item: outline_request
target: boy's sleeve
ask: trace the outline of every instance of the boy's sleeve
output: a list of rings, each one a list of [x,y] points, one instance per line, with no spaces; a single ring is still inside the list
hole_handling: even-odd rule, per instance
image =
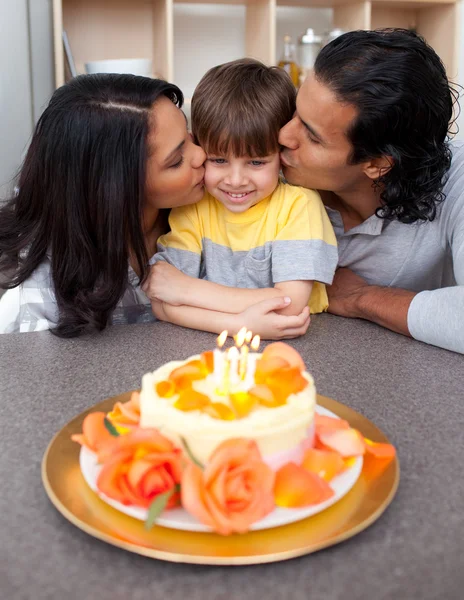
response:
[[[159,238],[157,243],[158,251],[150,261],[150,265],[162,260],[169,263],[187,275],[198,278],[200,274],[201,257],[202,249],[202,242],[200,222],[195,205],[172,209],[169,218],[170,231]]]
[[[328,216],[319,194],[315,191],[302,188],[292,188],[283,200],[279,230],[272,245],[272,275],[274,283],[285,281],[308,280],[318,281],[327,284],[331,284],[337,266],[338,256],[336,238]]]

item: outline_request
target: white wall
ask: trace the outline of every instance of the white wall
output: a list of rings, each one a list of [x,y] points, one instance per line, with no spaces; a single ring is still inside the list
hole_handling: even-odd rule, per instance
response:
[[[53,59],[51,27],[51,0],[0,0],[0,181],[0,199],[11,193],[14,177],[19,168],[28,145],[34,124],[40,115],[53,90]]]
[[[0,196],[4,196],[11,187],[11,180],[19,166],[23,150],[27,143],[30,135],[33,121],[32,108],[31,83],[29,64],[29,46],[28,23],[27,0],[0,0],[0,146]]]

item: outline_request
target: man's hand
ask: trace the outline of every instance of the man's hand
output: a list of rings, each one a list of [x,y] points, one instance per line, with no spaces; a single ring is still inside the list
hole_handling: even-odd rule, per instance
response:
[[[347,268],[339,268],[335,274],[333,284],[327,287],[329,302],[328,312],[337,315],[350,318],[359,318],[371,321],[391,330],[410,337],[407,321],[409,307],[416,293],[411,291],[392,287],[384,287],[367,284],[364,279]]]
[[[370,287],[363,278],[356,274],[351,270],[347,268],[339,268],[336,272],[331,286],[327,286],[327,290],[329,302],[328,312],[340,316],[351,318],[365,318],[360,312],[359,304],[363,294]]]
[[[149,275],[142,286],[142,289],[151,301],[157,300],[174,306],[178,306],[187,303],[188,291],[192,278],[168,263],[164,261],[160,261],[151,267]]]

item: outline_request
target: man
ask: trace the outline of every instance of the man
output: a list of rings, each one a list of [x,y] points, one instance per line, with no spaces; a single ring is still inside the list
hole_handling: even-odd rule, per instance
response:
[[[377,31],[354,31],[341,36],[322,49],[310,74],[298,93],[296,115],[281,131],[279,141],[284,147],[281,157],[284,175],[290,183],[320,190],[336,233],[339,245],[339,267],[329,291],[329,312],[346,317],[365,319],[427,343],[464,353],[464,143],[448,144],[448,134],[457,93],[449,85],[443,63],[421,37],[410,31],[389,29]]]

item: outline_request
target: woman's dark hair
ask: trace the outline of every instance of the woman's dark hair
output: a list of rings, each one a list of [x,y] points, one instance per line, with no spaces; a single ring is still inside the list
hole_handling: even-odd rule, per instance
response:
[[[1,287],[13,288],[25,281],[46,257],[50,258],[52,279],[59,313],[59,322],[53,333],[62,337],[71,337],[92,329],[103,330],[128,284],[129,254],[137,264],[142,280],[146,277],[148,259],[142,231],[142,212],[144,208],[147,150],[150,111],[157,100],[164,96],[180,107],[184,99],[178,87],[164,81],[131,75],[100,74],[77,76],[55,92],[37,124],[17,184],[17,193],[0,211],[0,270],[11,276]]]
[[[377,211],[377,216],[409,223],[435,219],[437,204],[444,200],[443,188],[446,174],[451,164],[451,153],[448,143],[453,115],[453,104],[457,101],[458,93],[448,81],[444,65],[433,49],[414,31],[399,29],[383,29],[372,31],[353,31],[340,36],[321,50],[315,63],[314,71],[316,79],[331,89],[340,102],[352,104],[359,112],[346,135],[353,146],[350,163],[355,164],[383,156],[391,157],[391,169],[374,183],[379,188],[382,205]]]
[[[287,73],[277,67],[269,67],[254,59],[240,59],[214,67],[207,72],[196,87],[192,100],[192,131],[196,140],[209,155],[225,156],[231,153],[235,156],[263,157],[278,152],[280,148],[278,141],[279,130],[292,118],[295,111],[296,89]]]

